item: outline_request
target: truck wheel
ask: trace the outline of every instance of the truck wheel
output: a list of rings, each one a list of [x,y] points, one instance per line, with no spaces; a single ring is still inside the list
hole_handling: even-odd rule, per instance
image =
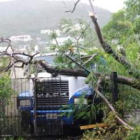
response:
[[[29,134],[30,133],[32,133],[33,129],[33,125],[31,123],[31,116],[29,111],[22,111],[21,114],[21,125],[22,131]]]

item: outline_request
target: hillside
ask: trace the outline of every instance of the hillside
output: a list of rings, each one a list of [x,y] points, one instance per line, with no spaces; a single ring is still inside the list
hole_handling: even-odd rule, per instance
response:
[[[88,16],[88,11],[90,10],[90,6],[87,5],[82,3],[79,4],[76,10],[73,14],[64,12],[67,10],[69,10],[73,8],[74,2],[63,2],[59,1],[57,2],[41,0],[15,0],[17,1],[13,1],[0,3],[0,36],[7,37],[12,36],[10,35],[29,34],[36,36],[42,29],[50,29],[57,28],[62,17],[63,18],[69,18],[73,19],[77,18],[81,18],[87,21],[90,21],[90,18]],[[95,7],[96,12],[99,18],[99,22],[101,26],[105,25],[108,21],[110,18],[111,13],[109,11],[102,9],[98,7]]]

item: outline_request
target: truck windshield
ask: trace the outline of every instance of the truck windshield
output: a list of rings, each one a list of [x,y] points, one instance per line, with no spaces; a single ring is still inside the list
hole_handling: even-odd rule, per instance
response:
[[[38,60],[43,60],[47,63],[51,65],[55,65],[54,64],[55,55],[49,55],[45,56],[39,56],[33,59]]]

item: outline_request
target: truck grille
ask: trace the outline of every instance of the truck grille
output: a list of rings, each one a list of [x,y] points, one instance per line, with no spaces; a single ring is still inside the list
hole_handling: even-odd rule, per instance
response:
[[[36,84],[36,89],[35,93],[36,99],[35,97],[36,101],[36,107],[39,108],[45,108],[51,106],[55,106],[55,107],[57,106],[64,105],[68,104],[69,99],[68,82],[69,81],[63,81],[60,79],[48,79],[50,80],[40,81],[36,81],[35,86]]]

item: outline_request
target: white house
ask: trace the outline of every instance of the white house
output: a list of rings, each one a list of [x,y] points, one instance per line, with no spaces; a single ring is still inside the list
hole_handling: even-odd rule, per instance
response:
[[[57,41],[59,45],[64,45],[66,41],[71,40],[72,42],[76,42],[77,41],[73,38],[69,36],[65,37],[59,37],[58,36]],[[56,44],[56,42],[53,38],[52,43],[52,44]],[[80,38],[79,42],[83,42],[85,40],[81,39]]]
[[[10,48],[12,47],[8,47],[8,50],[6,45],[6,47],[4,46],[0,46],[0,52],[6,51],[10,54],[14,53],[12,52],[14,51]]]
[[[63,30],[63,32],[67,32],[67,29],[69,29],[69,32],[78,31],[79,31],[86,28],[86,26],[84,25],[82,25],[78,23],[76,24],[72,25],[74,26],[68,27],[70,25],[67,24],[61,25],[61,27]]]
[[[64,45],[64,44],[68,39],[73,40],[69,37],[60,37],[56,39],[58,40],[57,41],[59,45]],[[52,43],[52,44],[56,44],[56,42],[53,38]]]
[[[25,42],[33,40],[32,39],[30,35],[20,35],[18,36],[11,36],[9,39],[12,41],[22,41]]]
[[[39,48],[37,44],[34,48],[34,50],[36,53],[39,52]]]
[[[7,48],[8,47],[4,47],[0,46],[0,52],[2,52],[6,50]]]
[[[51,35],[54,31],[59,37],[61,33],[61,31],[57,29],[55,30],[41,30],[40,33],[42,34],[44,34]]]
[[[17,51],[23,52],[27,52],[27,51],[30,47],[30,45],[26,44],[28,45],[19,45],[18,48],[19,50]]]

